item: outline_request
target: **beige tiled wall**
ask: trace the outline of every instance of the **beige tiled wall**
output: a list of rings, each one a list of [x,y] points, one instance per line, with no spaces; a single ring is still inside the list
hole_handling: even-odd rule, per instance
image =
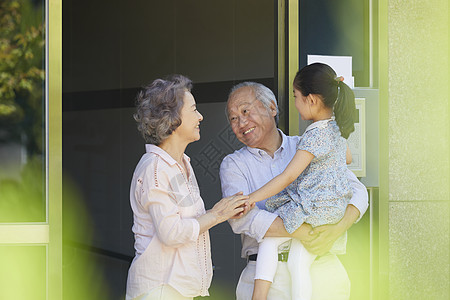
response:
[[[390,299],[450,299],[449,214],[449,184],[450,180],[449,165],[449,125],[448,60],[449,56],[448,39],[448,0],[388,0],[388,15],[389,129],[389,288]]]

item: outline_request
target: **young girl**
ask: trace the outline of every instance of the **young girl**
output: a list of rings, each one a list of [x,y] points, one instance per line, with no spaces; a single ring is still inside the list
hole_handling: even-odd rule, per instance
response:
[[[355,100],[353,92],[343,81],[343,77],[337,77],[333,69],[326,64],[314,63],[303,68],[297,73],[293,83],[295,104],[303,120],[313,120],[297,144],[297,152],[285,170],[261,188],[250,194],[250,204],[271,197],[266,202],[266,207],[269,211],[277,213],[283,220],[287,232],[292,233],[305,222],[315,227],[320,225],[337,223],[343,216],[352,194],[345,172],[347,167],[346,162],[352,158],[345,141],[354,130]],[[291,274],[292,299],[310,300],[312,292],[309,269],[316,256],[308,252],[299,241],[292,239],[288,260],[288,267]],[[253,299],[266,299],[276,271],[278,246],[290,238],[266,238],[259,246],[257,259]],[[335,242],[331,251],[335,253],[345,252],[346,236],[344,235]]]

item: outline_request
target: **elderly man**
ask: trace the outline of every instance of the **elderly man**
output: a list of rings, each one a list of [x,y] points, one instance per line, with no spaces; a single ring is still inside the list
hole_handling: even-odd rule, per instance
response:
[[[294,155],[299,136],[288,137],[277,126],[278,111],[275,95],[264,85],[252,82],[245,82],[234,87],[229,96],[227,106],[227,114],[232,129],[238,139],[246,146],[225,157],[220,168],[220,176],[223,196],[227,197],[241,191],[248,194],[258,189],[284,170]],[[335,241],[364,214],[368,206],[368,198],[366,189],[358,180],[351,171],[348,171],[348,178],[353,190],[353,196],[341,221],[337,224],[320,226],[314,229],[308,224],[304,223],[291,235],[286,231],[281,218],[265,210],[265,201],[258,202],[256,207],[243,218],[229,221],[234,232],[242,235],[242,257],[247,259],[248,263],[241,275],[236,292],[238,300],[247,300],[252,298],[258,244],[264,237],[275,236],[292,237],[300,240],[310,252],[319,255],[310,269],[313,287],[313,300],[331,300],[350,299],[350,282],[344,267],[336,256],[328,252]],[[276,274],[268,295],[268,300],[291,300],[291,282],[286,263],[289,243],[280,246],[279,261]]]

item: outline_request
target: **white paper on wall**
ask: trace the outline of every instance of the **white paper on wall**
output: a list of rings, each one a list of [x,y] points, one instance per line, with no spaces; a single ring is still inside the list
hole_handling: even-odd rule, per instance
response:
[[[352,56],[337,56],[315,55],[307,55],[307,65],[317,62],[323,63],[328,65],[333,68],[337,75],[338,76],[344,76],[344,81],[350,88],[354,89],[354,79],[352,75]]]

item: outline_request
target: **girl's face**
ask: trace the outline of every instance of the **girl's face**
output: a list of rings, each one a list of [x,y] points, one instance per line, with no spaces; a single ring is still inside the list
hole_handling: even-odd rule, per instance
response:
[[[181,120],[182,122],[180,126],[176,128],[174,133],[178,134],[181,138],[186,140],[188,143],[196,141],[200,139],[200,129],[199,127],[200,123],[203,119],[203,117],[197,109],[195,100],[193,96],[190,92],[186,91],[183,99],[184,103],[183,107],[181,111]]]
[[[294,91],[295,105],[303,121],[304,120],[310,120],[313,118],[311,110],[311,104],[308,98],[309,97],[304,96],[301,92],[294,87]]]

